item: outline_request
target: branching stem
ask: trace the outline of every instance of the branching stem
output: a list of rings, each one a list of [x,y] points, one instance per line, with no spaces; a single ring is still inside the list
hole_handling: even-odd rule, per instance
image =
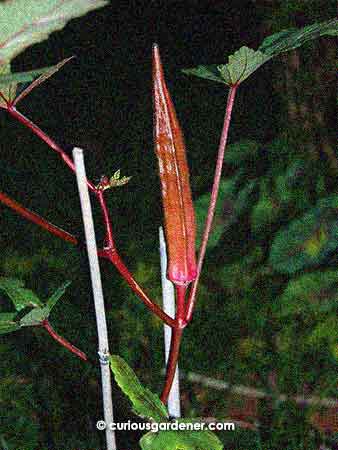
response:
[[[104,249],[98,251],[98,256],[110,260],[114,265],[122,276],[144,304],[156,315],[163,321],[172,328],[177,326],[174,320],[163,311],[156,303],[151,300],[138,284],[118,254],[114,242],[111,222],[103,191],[95,187],[93,183],[87,179],[86,182],[90,190],[95,193],[101,207],[106,233]],[[25,208],[21,205],[8,197],[6,194],[0,193],[0,201],[8,206],[27,219],[35,223],[58,237],[75,245],[79,244],[77,238],[47,221],[35,213]],[[5,100],[7,105],[6,109],[10,115],[27,127],[50,147],[57,152],[70,169],[75,173],[75,166],[73,161],[59,145],[40,128],[21,113],[9,102],[5,98],[0,91],[0,96]]]

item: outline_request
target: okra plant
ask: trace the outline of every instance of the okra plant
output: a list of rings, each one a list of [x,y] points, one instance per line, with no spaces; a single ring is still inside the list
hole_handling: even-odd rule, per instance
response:
[[[104,241],[98,251],[100,258],[113,264],[140,301],[164,323],[172,329],[171,347],[164,386],[160,398],[143,387],[125,361],[114,355],[110,357],[110,364],[118,384],[130,399],[136,414],[153,422],[166,422],[170,420],[165,406],[169,395],[178,359],[181,339],[185,328],[193,318],[197,290],[216,207],[232,112],[237,92],[245,80],[264,64],[280,54],[297,48],[309,41],[324,35],[333,36],[338,34],[338,21],[333,19],[326,22],[313,24],[302,29],[285,30],[266,38],[257,50],[244,46],[228,57],[228,61],[221,65],[203,66],[185,70],[186,74],[221,83],[228,91],[223,128],[220,140],[210,201],[200,247],[196,258],[196,223],[189,178],[188,161],[183,136],[171,97],[166,84],[158,44],[153,44],[153,94],[154,116],[154,142],[162,193],[165,235],[169,260],[167,278],[175,285],[176,299],[176,314],[174,318],[168,316],[137,282],[125,264],[116,247],[111,217],[105,198],[114,188],[128,183],[130,177],[121,176],[119,170],[110,176],[103,176],[99,183],[86,179],[89,189],[100,206],[105,232]],[[55,66],[18,73],[11,73],[11,60],[30,45],[46,39],[50,33],[63,27],[69,20],[93,9],[105,6],[109,2],[97,0],[50,0],[43,2],[13,0],[0,5],[0,106],[4,114],[8,114],[41,139],[55,152],[71,171],[75,171],[74,162],[63,147],[21,112],[17,108],[20,101],[67,63],[71,64],[71,57],[59,62]],[[53,339],[87,363],[88,356],[56,332],[49,321],[50,313],[65,291],[70,282],[64,283],[46,302],[42,301],[19,280],[1,277],[0,287],[12,301],[15,311],[0,314],[0,334],[11,333],[29,325],[43,327]],[[139,443],[143,450],[165,448],[169,450],[182,449],[190,450],[199,449],[218,450],[223,447],[218,438],[209,431],[188,432],[178,431],[160,431],[144,435]],[[0,201],[20,215],[56,237],[81,248],[84,244],[77,237],[50,222],[11,198],[9,193],[0,192]],[[17,86],[28,82],[32,83],[17,95]]]

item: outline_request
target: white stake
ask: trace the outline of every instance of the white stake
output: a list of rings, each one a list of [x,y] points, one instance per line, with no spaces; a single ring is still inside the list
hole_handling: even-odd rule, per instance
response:
[[[161,269],[162,295],[163,301],[163,309],[166,314],[173,318],[175,317],[175,298],[174,285],[166,278],[167,266],[167,256],[165,239],[162,227],[160,227],[159,231],[160,253]],[[178,365],[177,365],[173,382],[168,399],[168,411],[170,416],[179,418],[181,416],[180,399]],[[165,355],[165,362],[168,362],[171,338],[171,327],[165,324],[164,329]]]
[[[90,268],[91,278],[95,308],[98,337],[98,352],[100,361],[103,402],[104,418],[106,425],[106,438],[107,450],[117,450],[116,443],[115,434],[108,425],[114,422],[113,415],[112,395],[111,386],[111,373],[108,360],[109,352],[108,336],[102,287],[98,258],[94,226],[88,188],[86,181],[86,175],[82,148],[73,148],[73,156],[76,169],[76,174],[79,192],[85,232],[87,249]]]

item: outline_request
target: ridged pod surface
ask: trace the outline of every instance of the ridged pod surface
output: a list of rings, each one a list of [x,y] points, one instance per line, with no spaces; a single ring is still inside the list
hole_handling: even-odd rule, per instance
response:
[[[165,82],[158,46],[154,43],[153,50],[153,90],[154,112],[154,131],[155,151],[158,159],[161,184],[164,215],[164,224],[168,254],[168,266],[167,275],[169,280],[176,284],[188,284],[196,278],[197,272],[195,249],[195,238],[196,232],[195,217],[189,179],[189,173],[183,136],[170,95]]]

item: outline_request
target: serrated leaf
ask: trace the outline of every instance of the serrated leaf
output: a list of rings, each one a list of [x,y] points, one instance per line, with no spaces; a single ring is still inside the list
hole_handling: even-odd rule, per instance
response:
[[[312,24],[301,29],[294,29],[296,28],[281,31],[265,38],[258,50],[262,52],[266,55],[272,57],[276,56],[281,53],[295,49],[310,41],[325,35],[334,36],[338,34],[338,21],[336,18],[324,22]]]
[[[3,334],[12,333],[10,332],[16,331],[21,328],[19,324],[15,321],[16,313],[0,313],[0,335]]]
[[[152,393],[149,389],[145,388],[140,382],[134,372],[124,360],[117,355],[112,355],[110,358],[110,365],[117,383],[126,396],[127,395],[133,406],[133,411],[138,415],[145,418],[151,419],[157,422],[163,422],[169,418],[166,408],[157,395]]]
[[[338,33],[338,19],[332,19],[325,22],[312,24],[301,29],[295,29],[283,30],[264,39],[263,43],[256,51],[245,46],[242,47],[229,57],[229,62],[225,65],[202,65],[195,68],[187,69],[182,70],[184,73],[213,81],[220,82],[231,86],[240,84],[267,61],[281,53],[289,51],[299,47],[305,43],[321,36],[336,36]]]
[[[150,432],[144,435],[139,442],[142,450],[157,450],[161,449],[170,450],[222,450],[223,446],[221,442],[214,433],[206,430],[200,431],[173,431],[160,431],[156,433]],[[177,420],[179,422],[192,422],[191,418],[190,419]]]
[[[13,303],[17,312],[28,306],[37,307],[43,307],[44,305],[34,293],[33,291],[24,288],[24,282],[20,280],[3,277],[0,277],[0,289],[6,292],[6,293]]]
[[[182,72],[188,75],[191,75],[206,79],[213,81],[219,82],[223,84],[226,84],[224,80],[221,76],[217,65],[210,65],[206,66],[202,65],[200,65],[195,68],[187,69],[183,69]]]
[[[277,299],[274,305],[274,311],[277,316],[282,318],[288,316],[311,314],[317,316],[319,314],[333,313],[336,311],[338,302],[338,271],[319,271],[302,275],[295,279],[290,280],[282,295]]]
[[[48,318],[50,312],[49,308],[45,307],[43,308],[36,308],[31,311],[24,316],[20,321],[20,325],[23,326],[34,326],[38,325],[44,320]]]
[[[273,268],[282,273],[292,274],[298,270],[320,264],[328,255],[338,248],[338,196],[329,196],[318,201],[317,205],[300,218],[292,221],[288,227],[284,228],[277,233],[271,247],[269,261]]]
[[[47,301],[46,307],[48,308],[49,312],[50,312],[55,305],[65,292],[67,288],[71,283],[71,281],[67,281],[59,287],[52,295]]]
[[[229,56],[229,60],[228,64],[224,65],[219,65],[218,69],[222,77],[226,83],[230,86],[238,85],[251,75],[254,72],[270,58],[260,51],[256,51],[245,46],[243,46],[237,51],[232,55]]]
[[[0,2],[0,65],[10,61],[29,46],[47,39],[50,33],[63,28],[67,22],[74,18],[79,17],[92,10],[105,6],[109,2],[105,0],[46,0],[42,1],[20,0]]]

